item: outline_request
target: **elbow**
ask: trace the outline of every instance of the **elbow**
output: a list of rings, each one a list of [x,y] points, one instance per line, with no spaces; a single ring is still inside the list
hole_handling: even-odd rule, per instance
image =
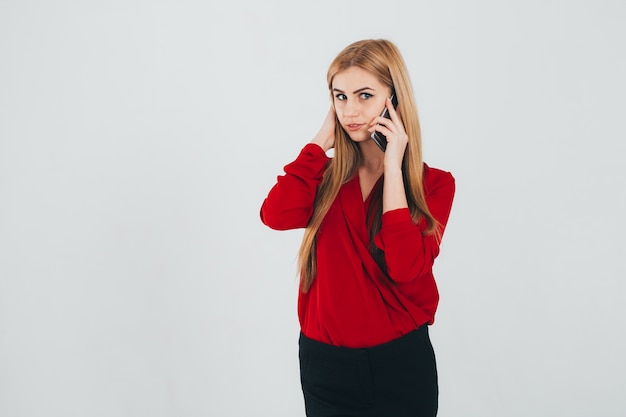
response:
[[[398,274],[390,273],[388,274],[392,281],[398,284],[407,284],[413,282],[417,280],[424,275],[428,275],[428,271],[424,270],[419,273],[411,272]]]
[[[392,281],[399,284],[406,284],[411,282],[417,279],[417,278],[421,275],[410,272],[398,273],[399,272],[388,271],[388,274]]]
[[[306,227],[310,215],[306,217],[306,213],[301,213],[299,216],[297,213],[280,211],[266,210],[262,206],[260,213],[260,218],[263,224],[274,230],[280,230],[278,231],[288,230]]]
[[[265,210],[262,208],[260,212],[260,218],[263,224],[274,230],[286,230],[285,225],[281,223],[281,217],[279,214],[277,215]]]
[[[433,262],[427,262],[424,258],[420,261],[417,261],[410,265],[392,267],[388,265],[387,272],[392,281],[401,284],[409,283],[414,281],[425,275],[432,274],[432,270]]]

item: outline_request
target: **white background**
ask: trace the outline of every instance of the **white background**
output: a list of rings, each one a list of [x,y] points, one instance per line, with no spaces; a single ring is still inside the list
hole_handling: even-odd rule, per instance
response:
[[[191,1],[187,0],[39,1],[0,0],[0,417],[103,416],[304,416],[298,373],[295,257],[302,231],[276,232],[261,225],[257,210],[281,170],[315,134],[330,106],[324,78],[330,61],[347,44],[363,38],[387,38],[397,43],[410,69],[421,118],[426,162],[456,175],[457,195],[436,270],[442,301],[431,334],[440,366],[440,417],[624,416],[626,379],[625,194],[626,28],[626,7],[621,0],[443,1]]]

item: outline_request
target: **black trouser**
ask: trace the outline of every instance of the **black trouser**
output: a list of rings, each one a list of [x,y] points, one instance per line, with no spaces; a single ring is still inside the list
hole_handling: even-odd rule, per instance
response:
[[[437,415],[438,401],[438,389],[435,357],[428,333],[428,327],[425,325],[414,331],[391,342],[370,348],[356,349],[337,347],[312,340],[301,334],[299,342],[300,372],[307,417],[433,417]]]

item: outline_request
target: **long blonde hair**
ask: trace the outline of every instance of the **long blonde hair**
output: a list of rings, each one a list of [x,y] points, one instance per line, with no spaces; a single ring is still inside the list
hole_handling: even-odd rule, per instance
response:
[[[402,168],[407,199],[412,218],[415,223],[424,218],[427,224],[426,234],[437,233],[437,222],[430,213],[425,201],[423,185],[423,166],[420,127],[413,91],[405,63],[397,47],[388,40],[378,39],[357,41],[340,52],[330,65],[327,75],[328,87],[332,97],[332,82],[336,74],[351,67],[358,67],[370,72],[383,84],[394,90],[398,101],[398,109],[409,139],[403,162]],[[361,154],[358,145],[352,141],[337,120],[335,132],[334,155],[324,173],[323,179],[317,190],[313,214],[305,231],[299,252],[298,261],[301,291],[307,292],[312,284],[317,272],[316,263],[316,236],[322,222],[342,186],[354,175],[361,161]],[[374,217],[372,238],[379,229],[382,213],[381,206]],[[374,256],[376,249],[372,243],[371,248]]]

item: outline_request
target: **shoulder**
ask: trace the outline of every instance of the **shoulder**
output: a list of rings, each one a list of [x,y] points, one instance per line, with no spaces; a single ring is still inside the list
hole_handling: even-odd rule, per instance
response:
[[[424,187],[426,192],[439,188],[451,188],[453,191],[455,187],[455,179],[451,172],[447,171],[437,168],[431,167],[424,162],[423,181]]]

